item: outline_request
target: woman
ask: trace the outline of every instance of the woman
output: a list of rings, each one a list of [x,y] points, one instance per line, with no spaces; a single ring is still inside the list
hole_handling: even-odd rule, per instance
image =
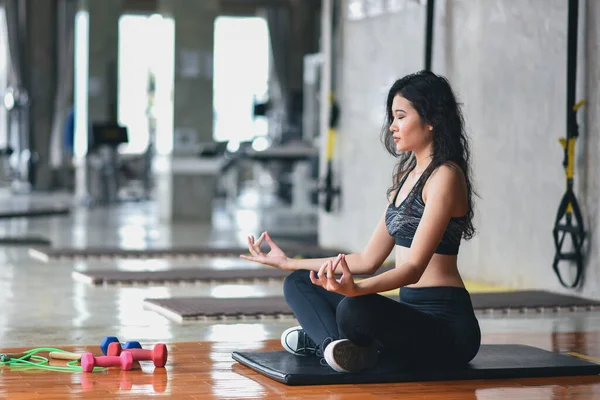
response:
[[[284,281],[284,295],[301,326],[288,329],[282,334],[282,345],[293,354],[322,356],[330,367],[339,372],[355,372],[374,367],[379,357],[394,357],[401,365],[447,367],[466,364],[476,356],[480,345],[480,329],[470,298],[458,271],[457,258],[461,238],[469,239],[474,235],[470,155],[461,110],[447,80],[430,72],[423,71],[403,77],[395,82],[389,91],[386,103],[386,122],[382,136],[386,149],[399,159],[391,187],[388,191],[388,204],[363,253],[343,255],[327,259],[289,259],[265,231],[258,239],[248,238],[250,254],[242,258],[293,272]],[[395,247],[395,268],[375,274]],[[377,294],[401,287],[399,301]],[[265,240],[272,250],[267,254],[261,252],[260,245]],[[359,281],[354,280],[355,274],[374,275]]]

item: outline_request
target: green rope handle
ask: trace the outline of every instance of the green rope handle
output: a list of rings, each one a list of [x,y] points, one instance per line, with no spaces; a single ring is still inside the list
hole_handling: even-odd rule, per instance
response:
[[[26,368],[24,369],[39,368],[53,371],[68,372],[83,372],[82,367],[74,365],[78,363],[78,361],[72,361],[68,362],[66,367],[46,365],[50,362],[47,358],[34,354],[41,352],[48,352],[71,353],[71,352],[55,348],[35,348],[30,350],[25,351],[21,357],[17,358],[7,358],[5,354],[0,354],[0,367],[5,366],[9,366],[12,368]],[[94,367],[93,372],[105,371],[108,368],[100,367]],[[39,360],[39,362],[33,362],[26,359]]]

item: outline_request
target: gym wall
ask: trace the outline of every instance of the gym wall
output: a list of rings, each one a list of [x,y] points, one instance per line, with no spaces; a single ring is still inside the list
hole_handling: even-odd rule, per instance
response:
[[[555,252],[552,231],[558,206],[565,189],[562,149],[557,140],[566,135],[567,0],[437,0],[434,31],[433,71],[448,77],[462,103],[471,143],[475,187],[480,196],[476,201],[476,238],[462,245],[459,263],[464,278],[516,288],[540,288],[563,291],[551,267]],[[394,79],[424,67],[425,1],[382,2],[396,5],[396,11],[363,9],[364,15],[351,14],[346,3],[342,25],[343,44],[339,62],[342,67],[337,79],[341,110],[336,166],[342,185],[342,208],[333,214],[322,213],[319,233],[323,245],[344,247],[354,251],[362,251],[386,206],[385,191],[390,186],[394,159],[386,153],[378,137],[383,122],[385,95]],[[582,295],[600,299],[600,240],[595,230],[600,215],[600,179],[597,171],[600,166],[600,140],[598,136],[600,101],[597,90],[600,77],[600,6],[598,2],[581,0],[580,22],[581,28],[578,66],[583,73],[578,75],[578,88],[587,88],[587,93],[578,90],[577,100],[585,97],[588,103],[579,113],[580,133],[576,152],[575,189],[585,220],[589,253]],[[566,278],[568,264],[562,263]]]

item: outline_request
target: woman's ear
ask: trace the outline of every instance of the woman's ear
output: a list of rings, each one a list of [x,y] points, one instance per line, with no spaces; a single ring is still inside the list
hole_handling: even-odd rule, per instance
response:
[[[431,139],[432,141],[432,136],[433,126],[431,124],[427,124],[425,125],[426,131],[426,140],[430,141]]]

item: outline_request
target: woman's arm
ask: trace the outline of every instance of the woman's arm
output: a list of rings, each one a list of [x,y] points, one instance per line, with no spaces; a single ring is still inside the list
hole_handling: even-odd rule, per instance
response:
[[[385,211],[377,225],[365,249],[360,253],[347,254],[345,258],[350,270],[354,274],[372,274],[381,266],[392,250],[395,243],[393,237],[389,235],[385,223]],[[302,269],[317,271],[329,260],[335,260],[337,255],[331,258],[309,259],[288,259],[285,269],[295,270]]]
[[[402,264],[391,270],[356,283],[356,296],[382,292],[395,289],[418,282],[423,274],[441,240],[452,215],[456,207],[457,199],[462,196],[457,196],[457,191],[463,187],[459,173],[451,167],[442,166],[431,176],[427,186],[427,199],[424,212],[412,242],[407,258]]]

